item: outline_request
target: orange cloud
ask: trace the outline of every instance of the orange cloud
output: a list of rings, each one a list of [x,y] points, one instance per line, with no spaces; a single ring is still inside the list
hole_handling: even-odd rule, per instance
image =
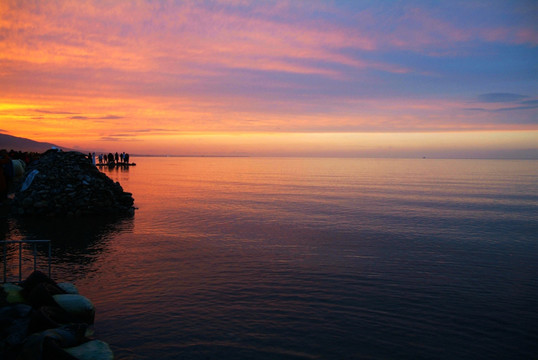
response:
[[[269,2],[248,1],[180,2],[31,2],[3,1],[0,6],[0,127],[10,134],[73,146],[85,143],[95,148],[120,141],[142,149],[143,143],[155,146],[164,138],[169,145],[197,137],[185,134],[201,133],[203,141],[223,141],[231,147],[237,133],[333,134],[342,133],[467,131],[536,129],[536,109],[515,103],[505,106],[472,103],[472,98],[481,93],[504,90],[490,90],[491,83],[478,83],[481,74],[462,85],[457,82],[468,74],[451,73],[435,62],[453,48],[456,55],[461,49],[458,44],[478,41],[526,44],[536,44],[536,31],[528,25],[489,24],[485,26],[463,27],[430,8],[404,6],[392,13],[387,5],[358,8],[356,3],[347,4],[285,1]],[[480,68],[480,64],[466,64],[467,68]],[[261,139],[260,135],[240,139]],[[535,94],[527,94],[530,102]],[[313,136],[309,140],[326,138]]]

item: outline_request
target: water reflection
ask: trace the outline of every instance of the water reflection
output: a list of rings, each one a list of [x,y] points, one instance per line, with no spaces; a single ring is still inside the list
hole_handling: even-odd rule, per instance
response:
[[[5,240],[3,239],[7,239],[7,235],[10,233],[10,229],[9,220],[7,217],[1,216],[0,217],[0,239]]]
[[[103,167],[99,167],[99,170],[104,173],[115,181],[119,181],[122,185],[127,182],[129,181],[129,172],[130,166],[113,166],[115,167],[101,166]]]
[[[7,225],[10,236],[52,238],[55,246],[53,276],[63,280],[76,279],[76,286],[97,305],[96,331],[118,351],[119,359],[284,358],[471,358],[478,353],[485,357],[526,358],[535,353],[536,296],[536,197],[536,162],[395,160],[360,159],[142,158],[128,171],[105,169],[106,173],[136,197],[136,228],[132,219],[100,225],[87,220],[77,224],[37,224],[33,230],[21,223]]]
[[[37,239],[50,239],[52,246],[52,257],[53,277],[57,277],[67,281],[72,281],[93,271],[93,265],[102,254],[109,252],[111,238],[121,232],[132,232],[134,218],[17,218],[8,220],[2,225],[1,230],[6,232],[4,238],[8,240]],[[38,257],[45,259],[49,250],[45,247],[38,247]],[[33,256],[31,248],[26,246],[22,257],[27,259]],[[15,248],[10,248],[8,254],[10,258],[14,257]],[[27,272],[29,264],[24,264]]]

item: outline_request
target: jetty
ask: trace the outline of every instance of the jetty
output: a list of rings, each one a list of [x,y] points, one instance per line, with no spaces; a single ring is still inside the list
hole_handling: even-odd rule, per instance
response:
[[[88,216],[134,215],[134,200],[131,193],[124,191],[119,182],[115,182],[90,162],[84,154],[77,152],[66,152],[50,150],[28,165],[26,169],[24,181],[10,203],[12,216],[49,216],[58,217],[73,216],[77,217]]]
[[[109,163],[96,163],[95,166],[99,168],[105,167],[112,168],[118,167],[119,168],[127,168],[132,166],[136,166],[136,163],[119,163],[111,162]]]

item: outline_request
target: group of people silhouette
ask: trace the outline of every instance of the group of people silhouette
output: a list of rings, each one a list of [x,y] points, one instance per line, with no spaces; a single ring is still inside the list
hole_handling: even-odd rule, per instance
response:
[[[123,164],[125,165],[129,164],[129,154],[124,152],[120,153],[116,152],[115,154],[110,153],[106,154],[99,154],[97,158],[98,158],[99,164],[115,164],[119,165]],[[94,166],[96,163],[96,155],[94,151],[93,153],[89,153],[89,158]]]

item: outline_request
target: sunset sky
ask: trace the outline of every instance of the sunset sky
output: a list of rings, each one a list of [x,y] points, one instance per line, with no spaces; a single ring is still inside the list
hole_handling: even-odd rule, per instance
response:
[[[225,0],[203,1],[45,1],[1,0],[0,5],[0,133],[54,143],[69,148],[100,151],[125,151],[134,154],[234,155],[497,157],[538,158],[538,1],[497,0],[397,1],[299,1]]]

